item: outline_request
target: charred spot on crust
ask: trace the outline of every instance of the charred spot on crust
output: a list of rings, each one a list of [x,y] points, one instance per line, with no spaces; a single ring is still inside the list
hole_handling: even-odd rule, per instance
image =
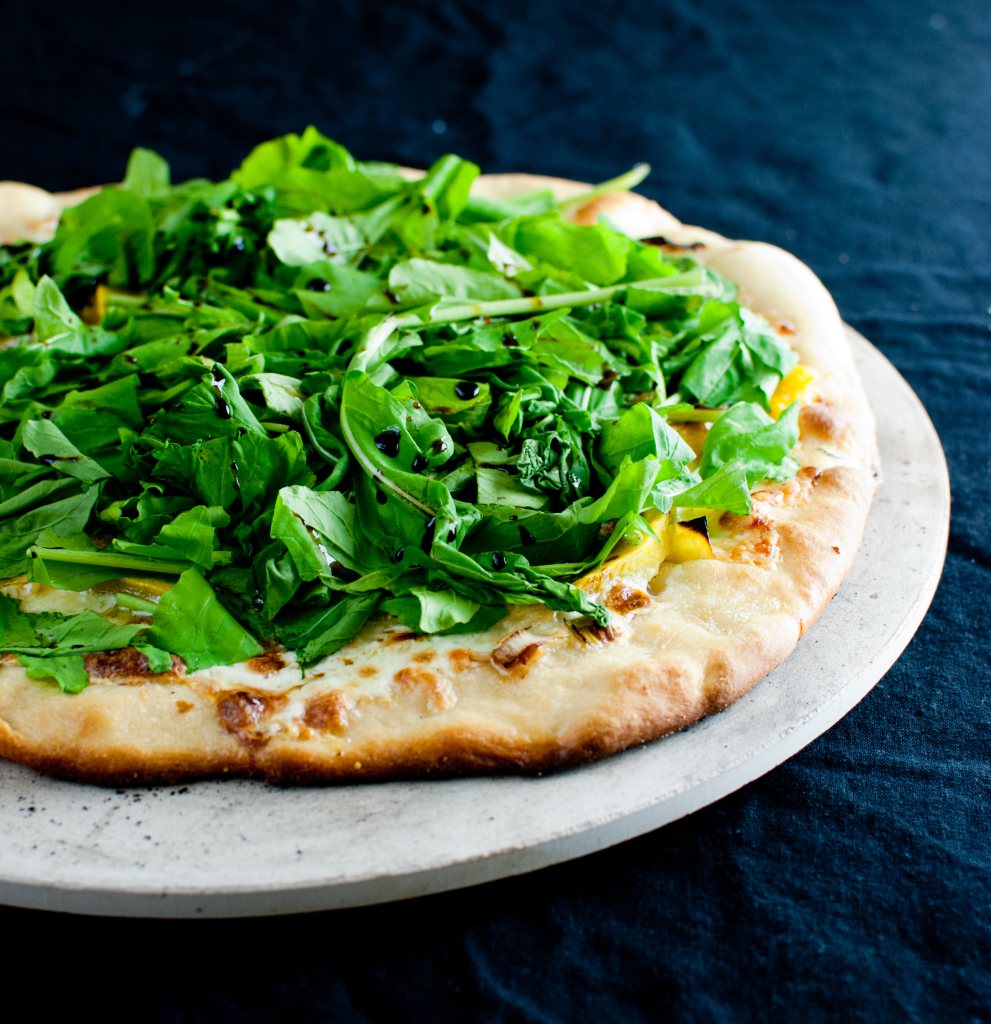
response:
[[[345,695],[340,691],[333,691],[326,694],[322,694],[311,698],[307,701],[302,720],[309,727],[318,730],[344,731],[348,727],[349,721],[348,710]]]

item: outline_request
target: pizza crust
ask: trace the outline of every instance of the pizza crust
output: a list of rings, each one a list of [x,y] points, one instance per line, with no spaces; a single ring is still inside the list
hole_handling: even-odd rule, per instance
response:
[[[543,607],[521,606],[486,634],[432,639],[410,635],[384,616],[370,621],[350,645],[302,673],[291,655],[274,651],[249,663],[187,674],[177,658],[172,672],[150,678],[135,661],[90,666],[91,686],[72,698],[29,678],[9,655],[0,668],[0,754],[49,774],[103,784],[156,783],[203,776],[240,775],[280,782],[324,782],[506,771],[540,772],[575,765],[659,737],[727,707],[782,661],[835,593],[855,558],[880,473],[873,421],[834,302],[812,271],[790,254],[761,242],[736,242],[680,222],[657,204],[633,193],[604,196],[568,211],[578,223],[595,223],[601,211],[630,234],[691,248],[691,255],[741,285],[741,303],[768,316],[814,374],[800,418],[800,441],[793,455],[805,469],[796,479],[758,492],[751,517],[722,516],[710,524],[714,559],[638,567],[631,576],[616,579],[602,596],[620,611],[612,638],[586,631]],[[493,198],[550,186],[559,200],[581,195],[590,185],[529,175],[491,175],[478,178],[476,191]]]

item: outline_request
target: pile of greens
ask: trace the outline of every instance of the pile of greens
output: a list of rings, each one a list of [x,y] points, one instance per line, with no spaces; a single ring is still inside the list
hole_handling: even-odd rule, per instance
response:
[[[787,454],[797,440],[797,405],[772,420],[768,397],[797,359],[761,318],[735,303],[735,286],[682,253],[629,239],[608,225],[578,226],[567,221],[548,190],[496,201],[469,195],[478,167],[453,155],[443,156],[420,181],[406,182],[392,165],[358,162],[341,146],[311,128],[258,146],[226,182],[194,180],[172,186],[167,163],[149,150],[133,151],[122,187],[109,187],[64,213],[53,242],[0,247],[0,570],[0,579],[21,575],[66,590],[84,590],[123,577],[153,577],[177,583],[155,604],[121,594],[119,602],[154,615],[150,627],[112,625],[91,611],[69,618],[25,615],[11,597],[0,600],[0,646],[71,691],[85,685],[81,653],[137,644],[158,671],[177,653],[192,669],[241,661],[276,640],[309,664],[344,645],[374,611],[388,612],[411,630],[427,633],[475,632],[496,624],[513,604],[537,603],[606,623],[610,613],[569,583],[601,562],[618,540],[651,530],[641,513],[680,507],[750,511],[749,489],[759,478],[785,479],[798,468]],[[668,420],[713,420],[699,463]]]

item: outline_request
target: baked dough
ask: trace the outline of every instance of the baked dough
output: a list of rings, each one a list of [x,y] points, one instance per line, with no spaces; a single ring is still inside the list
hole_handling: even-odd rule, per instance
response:
[[[731,241],[704,229],[684,225],[656,203],[634,193],[605,195],[569,211],[578,223],[595,223],[601,211],[629,235],[683,248],[740,286],[740,303],[767,316],[814,376],[804,395],[798,444],[792,454],[803,468],[794,479],[755,490],[751,516],[709,516],[713,558],[675,563],[627,551],[583,583],[617,612],[615,628],[608,632],[573,631],[562,615],[536,606],[519,606],[487,633],[446,637],[418,637],[385,616],[374,616],[350,644],[301,673],[292,654],[274,650],[243,664],[188,672],[177,657],[170,672],[150,676],[146,659],[132,649],[87,655],[90,686],[71,698],[28,677],[13,655],[5,655],[0,674],[0,754],[52,775],[104,784],[155,783],[212,775],[247,776],[280,783],[342,781],[505,771],[540,772],[578,764],[664,735],[729,706],[785,658],[836,591],[854,560],[880,474],[874,424],[834,302],[812,271],[789,253],[761,242]],[[481,176],[474,185],[477,193],[494,198],[549,186],[557,199],[573,198],[591,187],[559,179],[513,174]],[[47,592],[40,584],[11,581],[3,589],[39,611],[61,597],[106,613],[115,605],[112,594]],[[683,437],[698,450],[704,427],[684,424]]]

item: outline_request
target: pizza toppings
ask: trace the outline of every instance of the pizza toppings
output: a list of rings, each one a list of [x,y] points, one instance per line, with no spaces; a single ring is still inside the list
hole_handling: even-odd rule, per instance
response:
[[[737,303],[735,285],[660,238],[637,242],[591,216],[611,192],[637,184],[645,169],[599,187],[579,202],[556,204],[548,192],[511,200],[473,199],[474,164],[447,155],[413,183],[387,165],[363,164],[313,129],[259,146],[225,182],[170,185],[168,165],[149,151],[135,151],[124,181],[65,211],[52,241],[0,248],[0,541],[0,577],[26,573],[33,584],[85,594],[127,576],[158,582],[148,597],[119,589],[113,623],[94,611],[32,620],[10,597],[0,607],[0,648],[70,693],[119,663],[119,676],[176,672],[178,664],[222,678],[242,661],[269,685],[339,651],[376,615],[392,615],[406,637],[487,634],[516,606],[541,605],[563,615],[582,643],[608,643],[617,636],[615,618],[648,606],[648,585],[660,562],[713,557],[698,512],[748,515],[758,481],[787,481],[799,467],[789,456],[800,433],[836,438],[828,411],[798,413],[811,378],[771,324]],[[223,699],[225,729],[254,737],[266,703],[251,686]],[[546,644],[515,632],[494,646],[491,665],[515,671],[534,661]],[[434,708],[450,706],[449,682],[425,667],[406,667],[391,675],[396,685],[426,685]],[[274,649],[293,655],[283,668],[266,669]]]
[[[544,639],[539,639],[526,629],[522,629],[514,632],[505,637],[492,651],[491,660],[493,664],[503,671],[515,668],[525,668],[531,662],[540,655],[540,648],[550,640]]]

